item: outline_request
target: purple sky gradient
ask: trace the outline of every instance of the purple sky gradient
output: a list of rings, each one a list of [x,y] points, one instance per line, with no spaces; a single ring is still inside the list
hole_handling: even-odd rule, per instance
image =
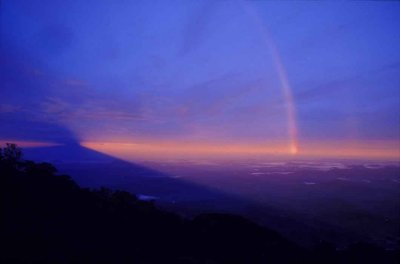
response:
[[[400,85],[400,2],[335,2],[201,1],[5,1],[1,5],[0,138],[59,142],[96,140],[165,139],[169,140],[184,139],[197,141],[250,142],[284,140],[288,138],[286,106],[273,57],[267,45],[263,31],[269,32],[268,37],[276,45],[288,76],[294,98],[300,142],[310,140],[334,141],[339,140],[378,140],[399,141]]]

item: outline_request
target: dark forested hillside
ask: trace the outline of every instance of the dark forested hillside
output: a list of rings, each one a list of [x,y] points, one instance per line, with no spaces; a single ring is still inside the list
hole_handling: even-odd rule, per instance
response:
[[[0,231],[2,263],[312,263],[396,263],[396,252],[389,252],[370,246],[360,244],[341,252],[337,252],[334,246],[323,243],[311,253],[290,242],[275,232],[259,226],[239,216],[220,214],[204,214],[191,219],[184,219],[175,214],[160,210],[151,202],[138,200],[136,196],[127,192],[104,188],[96,189],[81,188],[67,175],[58,175],[55,167],[48,163],[38,163],[23,160],[21,150],[13,144],[8,144],[0,153],[1,196],[1,222]]]

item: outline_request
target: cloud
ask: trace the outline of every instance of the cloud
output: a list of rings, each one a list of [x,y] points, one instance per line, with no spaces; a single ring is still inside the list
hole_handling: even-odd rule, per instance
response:
[[[45,101],[40,104],[41,110],[39,113],[48,118],[54,120],[74,122],[81,122],[86,120],[95,121],[102,121],[106,122],[115,121],[131,121],[146,120],[146,116],[140,113],[136,113],[132,111],[124,110],[116,105],[108,104],[102,100],[89,98],[77,104],[60,98],[51,97],[46,99]]]
[[[42,120],[36,120],[32,117],[27,118],[26,114],[19,112],[15,113],[10,113],[6,115],[0,115],[0,121],[1,125],[0,134],[0,140],[29,140],[50,142],[61,143],[74,143],[78,142],[78,141],[74,133],[68,128],[62,125],[53,122],[49,122]]]
[[[214,11],[215,13],[216,1],[203,1],[202,4],[192,15],[184,28],[182,33],[183,39],[182,46],[179,53],[181,55],[185,55],[197,48],[201,43],[206,34],[206,32],[209,26],[209,22]]]
[[[176,108],[181,117],[185,117],[185,116],[194,118],[203,116],[212,117],[217,117],[225,113],[234,105],[239,105],[241,101],[244,101],[250,97],[262,92],[265,88],[261,80],[245,81],[240,79],[240,76],[232,74],[226,74],[213,79],[208,80],[187,88],[185,92],[177,99],[178,105]],[[207,98],[207,100],[198,100],[201,98]]]
[[[69,48],[73,43],[74,35],[71,29],[64,25],[60,24],[47,24],[49,25],[44,25],[37,35],[33,40],[33,44],[37,46],[43,53],[59,54],[63,52]]]
[[[17,112],[21,110],[21,107],[17,105],[5,104],[0,104],[0,114],[9,113],[13,113]]]
[[[86,81],[77,79],[68,79],[64,80],[64,83],[69,86],[86,86],[89,84]]]
[[[331,95],[339,92],[349,86],[354,79],[353,78],[349,78],[347,79],[335,80],[327,82],[317,85],[312,88],[308,89],[304,91],[298,92],[295,95],[295,99],[296,103],[305,103],[311,100],[314,100],[323,97],[327,97]]]
[[[339,94],[347,89],[352,90],[361,83],[365,82],[365,80],[370,80],[374,78],[381,78],[381,75],[386,73],[395,71],[395,74],[400,74],[400,62],[393,62],[376,67],[370,70],[357,73],[350,76],[327,81],[318,84],[314,84],[308,85],[306,82],[298,86],[305,87],[309,86],[313,87],[306,90],[300,91],[295,94],[295,101],[298,103],[306,103],[312,100],[319,99],[323,97],[327,98],[335,94]],[[311,80],[309,83],[315,82]],[[347,95],[350,95],[349,91]]]

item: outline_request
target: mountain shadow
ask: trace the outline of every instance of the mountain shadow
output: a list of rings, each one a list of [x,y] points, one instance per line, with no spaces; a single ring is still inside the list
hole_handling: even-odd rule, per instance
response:
[[[72,176],[74,180],[82,187],[95,188],[99,188],[105,186],[112,189],[117,189],[131,192],[141,196],[156,200],[158,204],[170,207],[176,205],[178,200],[180,204],[193,203],[192,208],[197,201],[202,204],[202,208],[208,208],[211,210],[224,210],[221,204],[225,205],[229,203],[233,204],[237,207],[244,206],[249,203],[242,199],[223,193],[210,187],[203,186],[174,177],[166,173],[132,162],[127,162],[100,152],[85,148],[76,143],[71,144],[49,147],[32,148],[24,150],[24,155],[29,158],[37,161],[44,160],[55,165],[59,171]],[[218,204],[213,203],[220,200]]]

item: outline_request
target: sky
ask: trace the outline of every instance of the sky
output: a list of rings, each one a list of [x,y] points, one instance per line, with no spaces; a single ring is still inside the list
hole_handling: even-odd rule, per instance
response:
[[[307,151],[318,154],[329,152],[351,151],[357,147],[354,157],[372,146],[377,154],[384,153],[388,157],[399,157],[400,127],[400,2],[390,1],[331,1],[119,1],[5,1],[1,1],[0,95],[0,140],[48,144],[78,143],[93,148],[97,144],[141,144],[154,152],[169,149],[217,152],[223,146],[222,155],[231,152],[257,152],[269,151],[295,154]]]

